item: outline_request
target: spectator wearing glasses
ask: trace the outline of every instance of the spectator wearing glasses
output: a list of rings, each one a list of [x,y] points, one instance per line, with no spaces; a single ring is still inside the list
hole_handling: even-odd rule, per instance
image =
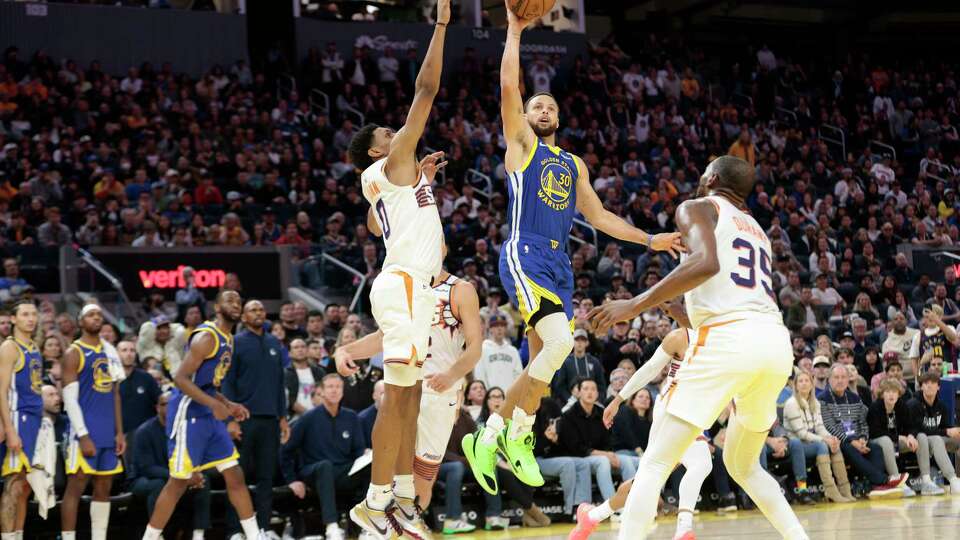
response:
[[[902,488],[909,476],[904,473],[892,479],[885,474],[885,465],[882,450],[877,444],[870,442],[867,420],[867,409],[857,394],[849,390],[849,375],[845,366],[838,364],[832,367],[830,372],[829,387],[819,396],[824,424],[827,430],[841,441],[840,446],[845,458],[861,473],[865,475],[873,486],[869,497],[885,496],[898,492],[902,493]]]

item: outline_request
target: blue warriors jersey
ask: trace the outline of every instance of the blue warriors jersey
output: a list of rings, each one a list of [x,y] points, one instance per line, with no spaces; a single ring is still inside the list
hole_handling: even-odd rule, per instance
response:
[[[7,338],[14,340],[18,349],[19,355],[14,367],[14,378],[9,388],[8,401],[11,411],[42,416],[43,406],[41,394],[43,365],[41,354],[34,343],[26,344],[14,338]]]
[[[547,241],[552,249],[565,249],[576,211],[576,182],[580,175],[579,167],[573,155],[556,147],[547,145],[539,139],[520,169],[508,175],[510,240],[518,237],[524,240]]]
[[[233,336],[222,332],[213,321],[208,321],[199,325],[191,332],[186,345],[188,350],[194,338],[203,333],[209,333],[215,339],[215,345],[213,350],[203,362],[193,375],[193,383],[210,396],[215,396],[231,365],[233,342]],[[172,408],[179,408],[181,399],[189,399],[189,405],[185,412],[188,416],[212,415],[212,411],[207,407],[194,402],[177,388],[171,401]]]
[[[568,319],[572,319],[572,294],[574,285],[571,264],[566,252],[567,243],[576,211],[576,185],[582,171],[573,155],[556,147],[548,145],[539,139],[519,170],[511,172],[508,176],[510,234],[501,252],[500,263],[500,277],[505,290],[520,311],[528,325],[536,323],[532,319],[545,299],[562,308]]]
[[[115,446],[116,427],[113,388],[113,379],[110,373],[110,360],[104,350],[102,341],[95,347],[76,339],[72,345],[78,350],[80,357],[77,375],[79,390],[79,403],[90,438],[97,448],[111,448]]]

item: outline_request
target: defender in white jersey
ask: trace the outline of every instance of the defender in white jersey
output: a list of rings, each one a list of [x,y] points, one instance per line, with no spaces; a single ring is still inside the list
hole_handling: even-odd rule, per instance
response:
[[[416,430],[416,443],[413,468],[417,502],[420,513],[429,506],[433,486],[461,405],[464,378],[475,366],[480,359],[483,337],[483,329],[480,315],[478,294],[472,285],[442,270],[434,281],[431,293],[433,300],[433,313],[429,336],[430,345],[423,367],[423,387]],[[369,357],[381,351],[385,345],[385,334],[379,330],[355,342],[355,354],[359,357]],[[451,516],[444,529],[467,533],[457,516]]]
[[[406,124],[398,131],[373,124],[362,127],[352,139],[348,151],[351,162],[360,171],[364,197],[372,204],[368,219],[371,230],[382,232],[387,252],[384,268],[371,287],[371,306],[374,317],[383,334],[385,394],[372,433],[373,461],[367,498],[350,510],[351,520],[376,539],[385,540],[394,534],[406,534],[415,538],[427,538],[416,507],[413,473],[413,455],[420,398],[420,367],[427,354],[430,323],[434,303],[430,289],[431,281],[441,270],[442,227],[428,177],[416,159],[416,151],[440,85],[446,27],[450,18],[450,0],[438,0],[434,32],[415,83],[413,100],[406,114]],[[340,375],[349,375],[358,371],[353,359],[355,347],[347,346],[337,350],[336,363]]]
[[[651,439],[657,436],[657,430],[666,413],[663,396],[678,373],[689,345],[692,332],[684,327],[670,331],[653,355],[630,379],[604,410],[603,417],[604,425],[610,430],[621,405],[629,402],[637,392],[651,382],[666,367],[668,376],[662,381],[653,409],[653,423],[650,435]],[[711,453],[706,437],[701,436],[683,452],[680,462],[686,469],[680,483],[677,524],[674,540],[695,540],[693,529],[693,516],[702,485],[713,469]],[[581,504],[577,511],[577,526],[569,533],[568,540],[586,540],[598,524],[624,507],[633,479],[618,486],[616,494],[603,504],[596,507],[587,503]]]
[[[700,181],[697,199],[684,202],[677,210],[676,221],[689,253],[669,275],[635,299],[610,302],[589,313],[596,330],[604,331],[617,321],[632,319],[644,311],[685,293],[686,310],[696,338],[686,352],[684,362],[666,393],[666,416],[658,421],[657,433],[643,457],[633,485],[627,503],[620,538],[644,538],[654,520],[659,490],[687,447],[716,419],[732,398],[736,408],[728,425],[724,462],[731,477],[743,488],[785,539],[800,540],[808,538],[773,478],[760,467],[759,460],[767,432],[776,418],[776,399],[792,368],[791,342],[771,288],[770,242],[757,223],[745,210],[745,201],[754,188],[754,170],[747,162],[731,156],[723,156],[710,163]]]

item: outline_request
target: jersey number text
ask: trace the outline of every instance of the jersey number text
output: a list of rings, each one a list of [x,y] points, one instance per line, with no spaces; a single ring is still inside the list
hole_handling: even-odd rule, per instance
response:
[[[736,285],[746,288],[755,288],[757,284],[756,268],[758,261],[760,271],[766,278],[766,282],[761,276],[760,283],[766,292],[775,302],[775,296],[771,286],[772,282],[771,261],[770,256],[763,247],[757,248],[748,241],[742,238],[735,238],[732,243],[733,249],[745,251],[746,255],[739,258],[739,264],[746,269],[746,277],[739,272],[731,272],[730,276]],[[759,261],[756,255],[757,250],[760,254]]]

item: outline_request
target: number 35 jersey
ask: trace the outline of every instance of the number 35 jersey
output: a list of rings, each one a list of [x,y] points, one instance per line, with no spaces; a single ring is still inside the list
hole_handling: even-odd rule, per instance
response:
[[[386,248],[386,255],[383,267],[383,272],[404,272],[427,284],[441,272],[442,256],[443,230],[434,196],[429,181],[421,171],[418,183],[412,186],[397,186],[388,180],[384,170],[387,160],[384,158],[375,162],[362,173],[361,179],[363,194],[373,208],[374,214],[383,234],[383,238]]]
[[[718,216],[715,233],[720,271],[698,287],[685,294],[686,309],[693,327],[698,328],[702,325],[739,318],[768,318],[782,323],[782,315],[777,305],[772,287],[772,277],[771,244],[763,230],[753,217],[737,208],[725,198],[718,196],[702,197],[712,202],[717,210]]]

